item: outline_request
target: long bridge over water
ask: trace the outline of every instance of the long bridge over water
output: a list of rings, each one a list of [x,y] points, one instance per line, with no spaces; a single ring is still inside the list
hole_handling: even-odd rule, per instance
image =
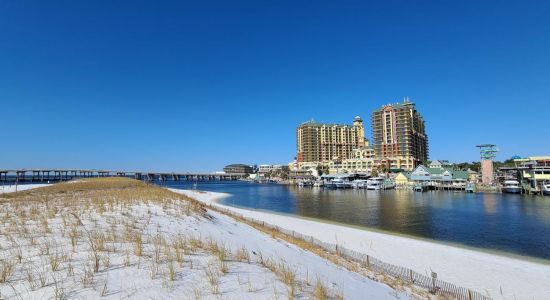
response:
[[[81,178],[106,177],[124,177],[133,178],[139,180],[156,181],[154,180],[166,181],[170,180],[177,181],[183,180],[192,181],[219,180],[237,180],[246,177],[248,174],[220,173],[189,173],[167,172],[137,171],[105,170],[93,169],[13,169],[9,170],[0,170],[0,182],[6,182],[10,181],[21,182],[53,182],[66,181]]]

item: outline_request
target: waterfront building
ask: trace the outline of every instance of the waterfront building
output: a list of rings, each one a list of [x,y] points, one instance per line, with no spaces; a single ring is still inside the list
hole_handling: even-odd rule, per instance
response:
[[[478,182],[478,176],[479,178],[478,172],[474,171],[470,169],[467,170],[468,174],[468,181],[473,182]]]
[[[468,171],[455,170],[443,168],[428,168],[423,165],[419,165],[410,174],[409,183],[415,183],[431,185],[436,187],[441,186],[448,186],[465,187],[469,177]]]
[[[262,164],[258,166],[258,173],[263,174],[274,172],[282,169],[282,165],[274,165],[266,164]]]
[[[383,157],[377,156],[377,164],[386,167],[386,171],[390,172],[395,173],[403,171],[411,171],[420,163],[414,157],[410,156],[405,156]]]
[[[430,161],[429,168],[437,168],[439,169],[443,167],[443,165],[439,160],[435,160],[431,162]]]
[[[254,172],[254,170],[251,166],[243,164],[232,164],[225,167],[224,167],[223,171],[228,174],[250,174]]]
[[[533,179],[538,182],[550,181],[550,156],[535,156],[531,157],[515,159],[514,158],[514,162],[521,171],[521,177],[529,180]]]
[[[425,122],[421,115],[416,109],[414,103],[406,100],[401,103],[386,105],[372,113],[371,122],[374,147],[381,163],[387,166],[390,170],[395,169],[412,170],[419,165],[427,161],[428,157],[428,138],[425,129]]]
[[[371,174],[374,168],[377,167],[376,159],[376,155],[374,149],[369,147],[360,147],[352,150],[352,157],[347,159],[339,160],[340,159],[332,160],[328,163],[328,174],[347,173],[360,173]]]
[[[292,160],[294,161],[288,163],[287,165],[290,171],[298,170],[298,164],[296,160]]]
[[[314,169],[309,169],[307,170],[291,170],[289,173],[289,179],[291,182],[306,181],[311,181],[316,179],[318,175],[317,171]]]
[[[399,172],[394,179],[396,185],[399,186],[406,186],[411,185],[411,179],[410,181],[411,173],[412,172]]]
[[[303,163],[327,163],[331,160],[336,159],[345,159],[352,158],[353,150],[362,147],[366,146],[365,131],[363,121],[359,116],[355,117],[352,125],[332,124],[320,123],[313,121],[306,122],[299,125],[296,132],[297,140],[297,162],[299,165]]]

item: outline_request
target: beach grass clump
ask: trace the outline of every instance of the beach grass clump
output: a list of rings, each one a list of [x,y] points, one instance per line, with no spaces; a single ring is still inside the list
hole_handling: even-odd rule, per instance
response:
[[[4,259],[0,260],[0,283],[4,283],[8,282],[13,274],[15,266],[15,264],[12,260],[5,258],[7,259]]]
[[[314,293],[313,295],[315,300],[324,300],[328,299],[328,291],[326,287],[319,278],[318,280],[317,278],[314,289]]]
[[[248,251],[244,245],[237,251],[236,256],[236,260],[240,262],[245,262],[250,263],[250,255]]]
[[[116,295],[122,297],[138,296],[132,287],[117,287],[118,281],[109,280],[111,272],[124,272],[150,281],[147,286],[158,285],[169,297],[172,290],[180,294],[183,287],[195,286],[188,293],[200,297],[226,298],[225,292],[234,288],[224,288],[224,282],[238,281],[238,286],[253,297],[272,290],[275,298],[279,297],[278,291],[287,287],[287,298],[313,298],[317,288],[299,288],[307,286],[293,267],[277,259],[263,256],[259,250],[249,251],[244,244],[239,249],[229,240],[217,239],[200,230],[202,224],[213,225],[215,220],[204,205],[185,196],[140,181],[124,178],[99,178],[78,180],[0,196],[0,261],[0,296],[8,298],[28,298],[30,290],[47,298],[61,299],[87,291],[92,298],[109,296],[110,291],[128,290],[128,294]],[[261,273],[266,279],[259,280],[250,274]],[[282,233],[272,230],[271,235],[279,239]],[[201,278],[196,282],[191,283],[182,281],[191,278]],[[303,247],[311,247],[306,242]]]
[[[211,288],[212,294],[217,295],[219,294],[219,278],[220,276],[219,271],[215,264],[215,263],[210,262],[207,266],[205,270],[205,274]]]

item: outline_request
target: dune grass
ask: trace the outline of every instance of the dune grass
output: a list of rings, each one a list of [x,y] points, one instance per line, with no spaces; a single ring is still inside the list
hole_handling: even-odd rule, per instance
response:
[[[0,194],[0,284],[1,297],[30,298],[37,295],[48,298],[63,299],[83,293],[88,297],[106,297],[117,291],[108,274],[121,269],[130,269],[134,272],[147,272],[145,278],[151,282],[159,282],[163,289],[185,289],[190,283],[185,279],[195,276],[204,278],[187,290],[197,297],[201,282],[205,282],[211,295],[223,296],[222,278],[234,278],[234,269],[240,269],[246,265],[261,269],[275,278],[263,284],[249,278],[247,283],[238,278],[238,285],[250,293],[263,293],[271,289],[274,298],[285,296],[290,299],[299,296],[310,298],[316,293],[313,287],[299,279],[294,269],[275,258],[263,259],[251,256],[245,245],[234,250],[210,237],[198,236],[193,232],[179,231],[167,231],[164,224],[186,220],[190,222],[212,222],[213,218],[206,207],[198,201],[162,188],[139,181],[125,178],[96,178],[78,180],[10,194]],[[278,290],[283,291],[285,285],[288,293],[279,295]]]

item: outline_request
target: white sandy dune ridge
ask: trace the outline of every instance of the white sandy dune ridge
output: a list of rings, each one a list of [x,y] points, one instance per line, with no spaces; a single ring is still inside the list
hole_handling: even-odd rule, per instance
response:
[[[437,272],[439,278],[446,281],[487,294],[496,299],[550,299],[550,265],[468,249],[431,242],[321,222],[289,216],[227,206],[217,203],[218,200],[229,195],[221,193],[205,192],[172,189],[173,191],[184,194],[207,204],[217,205],[248,217],[310,236],[314,237],[324,242],[338,244],[346,248],[367,254],[392,264],[407,267],[420,273],[429,274],[433,271]]]
[[[226,215],[210,210],[202,214],[192,208],[188,202],[176,199],[127,201],[115,197],[87,198],[69,193],[47,194],[48,201],[25,201],[23,197],[13,201],[9,197],[0,202],[0,266],[0,299],[225,299],[326,299],[317,295],[321,283],[330,299],[410,299],[411,295],[405,290],[395,290],[384,284],[338,266],[319,256],[257,230]],[[285,270],[293,274],[292,284],[279,273]],[[246,253],[245,259],[240,253]]]

